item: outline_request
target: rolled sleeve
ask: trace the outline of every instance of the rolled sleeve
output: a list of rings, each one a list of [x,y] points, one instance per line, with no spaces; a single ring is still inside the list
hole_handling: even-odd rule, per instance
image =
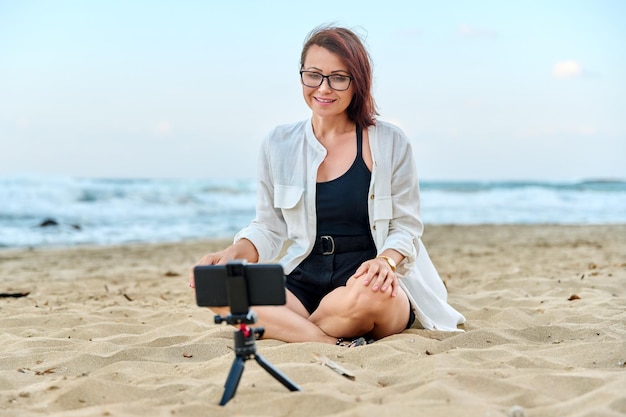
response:
[[[259,255],[259,262],[267,262],[275,259],[279,254],[283,244],[286,231],[285,223],[280,210],[275,207],[275,194],[272,175],[271,164],[271,159],[269,153],[269,137],[265,139],[260,154],[258,164],[258,175],[256,213],[254,220],[246,227],[236,234],[234,240],[235,242],[244,238],[250,240],[256,248]]]
[[[406,258],[401,265],[401,270],[410,269],[416,260],[419,253],[419,243],[423,230],[423,225],[420,215],[420,198],[418,177],[411,147],[408,141],[401,132],[397,131],[390,161],[393,165],[390,170],[391,177],[389,195],[379,196],[375,204],[380,207],[374,208],[375,219],[386,218],[386,235],[379,249],[380,253],[386,249],[393,249],[401,253]]]

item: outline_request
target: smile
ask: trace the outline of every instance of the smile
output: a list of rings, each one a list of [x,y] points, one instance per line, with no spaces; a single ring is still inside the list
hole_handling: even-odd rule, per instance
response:
[[[324,99],[316,97],[313,98],[319,103],[322,104],[330,104],[336,101],[335,99]]]

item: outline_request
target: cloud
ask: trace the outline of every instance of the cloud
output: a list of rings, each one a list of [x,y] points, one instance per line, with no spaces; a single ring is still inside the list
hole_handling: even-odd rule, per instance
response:
[[[159,122],[158,122],[154,130],[156,134],[160,135],[164,135],[168,134],[171,130],[172,128],[171,124],[167,121],[161,121]]]
[[[21,129],[25,129],[29,127],[30,126],[30,122],[28,118],[24,117],[19,117],[16,121],[16,126]]]
[[[478,109],[482,107],[482,102],[480,99],[474,98],[468,98],[463,101],[463,103],[464,107],[468,109]]]
[[[578,61],[571,60],[564,61],[558,62],[554,65],[552,70],[552,74],[554,78],[574,78],[579,77],[583,74],[583,70],[582,65]]]
[[[521,138],[534,138],[557,137],[582,138],[595,137],[599,135],[605,136],[610,134],[607,131],[599,129],[596,126],[579,124],[580,125],[558,126],[545,126],[533,128],[525,128],[516,132],[516,137]]]
[[[596,127],[583,125],[584,126],[579,126],[575,128],[574,133],[575,133],[580,136],[595,136],[599,134],[599,130],[595,128]]]
[[[458,33],[460,37],[467,38],[486,38],[493,37],[497,36],[497,32],[493,30],[489,29],[479,28],[474,27],[467,24],[462,24],[458,29]]]

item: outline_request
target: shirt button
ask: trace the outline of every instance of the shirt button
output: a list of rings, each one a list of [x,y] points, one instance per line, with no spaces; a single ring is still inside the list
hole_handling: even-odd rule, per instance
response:
[[[375,196],[373,193],[370,197],[371,200],[374,200]]]
[[[375,225],[371,228],[374,230],[376,230],[376,225]]]

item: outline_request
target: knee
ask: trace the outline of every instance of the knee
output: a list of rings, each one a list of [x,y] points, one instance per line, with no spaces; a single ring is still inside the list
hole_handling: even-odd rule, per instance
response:
[[[391,300],[390,294],[372,290],[371,287],[362,285],[357,282],[356,285],[348,285],[348,302],[353,311],[358,311],[366,315],[375,314],[385,311],[386,302]]]
[[[229,315],[230,313],[230,308],[228,307],[208,307],[209,310],[216,315],[225,316]]]

